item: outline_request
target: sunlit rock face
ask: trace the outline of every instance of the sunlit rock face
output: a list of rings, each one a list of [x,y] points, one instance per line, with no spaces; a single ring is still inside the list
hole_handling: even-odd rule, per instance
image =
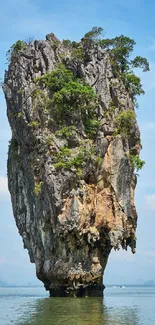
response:
[[[8,70],[5,74],[4,89],[7,105],[7,113],[12,132],[12,140],[9,148],[8,163],[8,182],[11,195],[14,216],[19,232],[22,237],[24,246],[28,251],[31,263],[35,263],[37,276],[44,284],[46,289],[50,291],[51,296],[101,296],[103,292],[102,280],[107,261],[112,248],[117,249],[131,247],[134,254],[136,244],[135,233],[137,222],[137,216],[134,204],[134,193],[136,182],[136,178],[127,153],[132,149],[138,152],[140,135],[137,124],[134,124],[130,137],[125,138],[120,135],[114,135],[114,123],[115,117],[121,110],[133,110],[133,102],[122,83],[115,76],[107,53],[99,47],[93,48],[87,48],[87,55],[84,60],[76,60],[71,57],[69,49],[65,48],[62,43],[57,41],[54,35],[50,34],[43,41],[35,41],[24,48],[19,54],[12,58]],[[97,114],[100,126],[96,136],[90,141],[85,133],[80,116],[74,135],[69,139],[58,135],[56,125],[51,118],[52,104],[50,104],[50,112],[44,107],[48,92],[46,87],[41,88],[45,96],[42,101],[34,96],[36,85],[36,79],[50,72],[56,68],[58,62],[63,64],[74,73],[75,77],[82,78],[93,88],[98,97],[100,105],[97,109]],[[89,151],[93,147],[100,159],[98,164],[89,158],[81,167],[81,175],[77,177],[76,171],[74,166],[68,169],[55,167],[55,158],[61,148],[67,146],[75,152],[82,142]],[[112,102],[116,109],[108,110]]]

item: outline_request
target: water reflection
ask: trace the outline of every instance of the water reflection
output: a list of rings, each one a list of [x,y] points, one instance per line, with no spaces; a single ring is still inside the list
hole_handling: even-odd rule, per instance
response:
[[[128,307],[124,305],[119,306],[115,305],[113,306],[107,305],[105,299],[97,298],[76,298],[78,299],[70,298],[53,298],[49,299],[48,298],[36,301],[34,306],[30,306],[29,311],[31,314],[29,317],[25,314],[25,320],[18,322],[18,325],[63,325],[82,325],[86,324],[93,325],[131,325],[140,325],[140,323],[136,306],[132,306]],[[34,311],[31,313],[32,309]]]

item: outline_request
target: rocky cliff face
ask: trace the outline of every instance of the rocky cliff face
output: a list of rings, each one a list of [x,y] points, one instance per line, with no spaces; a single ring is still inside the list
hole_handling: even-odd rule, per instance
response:
[[[115,118],[121,112],[127,110],[134,110],[132,100],[121,81],[115,77],[108,55],[101,47],[87,48],[85,59],[73,59],[69,50],[51,34],[43,41],[36,41],[28,45],[17,55],[13,56],[8,70],[5,74],[4,89],[7,105],[7,113],[12,132],[12,138],[9,149],[8,164],[8,180],[15,220],[24,244],[24,248],[28,249],[30,261],[36,265],[36,274],[53,296],[67,296],[102,295],[103,289],[102,280],[107,261],[112,248],[117,249],[131,247],[134,254],[136,245],[135,234],[137,222],[137,216],[134,204],[134,194],[136,179],[128,154],[131,149],[137,153],[139,149],[139,131],[135,120],[129,137],[114,133]],[[75,116],[69,115],[62,126],[72,126],[72,133],[60,132],[60,124],[54,118],[52,114],[53,107],[51,99],[53,95],[47,86],[37,82],[37,79],[56,69],[58,63],[62,62],[72,72],[75,77],[81,78],[92,87],[97,95],[98,104],[95,109],[98,121],[100,121],[99,127],[95,135],[90,139],[84,128],[83,122],[78,111]],[[69,148],[66,160],[70,162],[80,153],[83,159],[78,166],[74,163],[63,166],[60,162],[64,148]]]

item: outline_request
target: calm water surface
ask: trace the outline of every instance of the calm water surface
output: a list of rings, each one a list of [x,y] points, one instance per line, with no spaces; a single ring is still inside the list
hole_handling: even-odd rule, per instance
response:
[[[0,325],[9,325],[11,324],[18,325],[82,325],[86,324],[93,325],[155,325],[155,288],[149,288],[128,287],[124,288],[106,288],[104,299],[98,298],[52,298],[50,299],[43,288],[0,288]]]

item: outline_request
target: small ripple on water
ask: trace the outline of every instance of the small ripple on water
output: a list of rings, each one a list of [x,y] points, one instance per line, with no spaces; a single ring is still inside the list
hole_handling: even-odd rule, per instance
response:
[[[69,298],[47,298],[47,294],[43,288],[4,288],[0,290],[0,325],[8,325],[10,324],[19,325],[82,325],[86,324],[93,325],[154,325],[155,321],[154,304],[155,306],[155,289],[149,288],[127,288],[123,289],[117,288],[107,288],[105,291],[105,296],[103,300],[100,298],[75,299]]]

